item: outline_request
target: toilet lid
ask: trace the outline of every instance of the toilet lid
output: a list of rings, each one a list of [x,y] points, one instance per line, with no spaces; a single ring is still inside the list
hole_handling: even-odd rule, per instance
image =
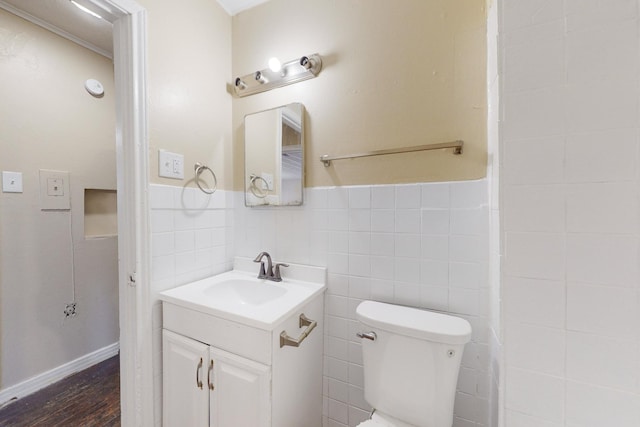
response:
[[[374,420],[369,419],[357,425],[357,427],[382,427],[383,425],[379,423]]]

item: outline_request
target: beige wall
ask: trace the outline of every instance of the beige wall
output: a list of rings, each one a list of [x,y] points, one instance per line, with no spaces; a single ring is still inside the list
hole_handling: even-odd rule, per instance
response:
[[[0,192],[0,390],[11,385],[118,341],[117,238],[84,240],[84,188],[116,189],[115,140],[115,106],[112,62],[107,59],[10,14],[0,9],[0,170],[22,172],[25,192],[16,194]],[[39,169],[70,171],[72,211],[40,211]],[[88,78],[98,79],[105,87],[104,98],[93,98],[83,87]],[[65,321],[63,310],[74,298],[72,285],[74,277],[78,315]]]
[[[318,78],[287,87],[233,101],[235,188],[242,189],[243,118],[246,114],[293,102],[302,102],[306,108],[306,186],[461,180],[483,177],[486,173],[486,42],[485,1],[411,0],[392,2],[385,0],[330,1],[326,0],[272,0],[233,17],[233,76],[242,75],[265,68],[269,58],[275,56],[284,61],[316,52],[323,56],[324,67]],[[336,162],[328,169],[317,159],[324,154],[347,154],[365,151],[448,141],[458,139],[465,140],[465,153],[455,157],[450,150],[394,155]]]
[[[184,185],[193,186],[194,164],[200,162],[211,167],[218,177],[218,188],[231,189],[232,156],[230,127],[231,117],[231,98],[226,89],[226,84],[231,78],[230,64],[231,50],[231,19],[215,0],[160,1],[138,0],[148,13],[148,48],[147,85],[149,100],[150,179],[152,183],[180,186]],[[185,177],[183,181],[158,177],[158,148],[185,155]]]

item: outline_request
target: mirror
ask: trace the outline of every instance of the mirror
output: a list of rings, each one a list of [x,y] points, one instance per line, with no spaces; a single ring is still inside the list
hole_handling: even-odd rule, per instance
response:
[[[247,115],[244,120],[245,132],[245,206],[291,206],[302,205],[303,199],[304,154],[303,150],[304,142],[304,106],[300,103],[294,103],[283,106]]]

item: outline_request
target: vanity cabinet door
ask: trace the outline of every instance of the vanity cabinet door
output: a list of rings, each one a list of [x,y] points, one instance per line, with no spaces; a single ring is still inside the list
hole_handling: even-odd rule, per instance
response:
[[[207,426],[209,421],[209,390],[207,382],[207,368],[209,364],[209,346],[202,343],[163,329],[163,427]]]
[[[213,388],[210,393],[210,427],[269,427],[271,423],[271,371],[270,367],[215,348],[211,348],[210,359],[213,363],[211,383]]]

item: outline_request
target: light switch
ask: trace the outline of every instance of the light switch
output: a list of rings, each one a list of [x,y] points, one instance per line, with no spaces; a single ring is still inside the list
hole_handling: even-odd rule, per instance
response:
[[[16,172],[2,171],[2,191],[5,193],[23,193],[22,172]]]

